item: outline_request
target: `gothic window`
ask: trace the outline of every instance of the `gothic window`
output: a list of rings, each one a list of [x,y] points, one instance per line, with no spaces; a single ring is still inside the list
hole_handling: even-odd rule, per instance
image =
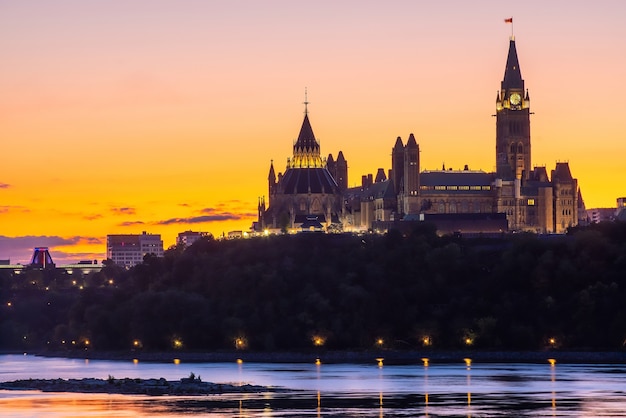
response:
[[[520,154],[524,153],[523,152],[523,145],[520,143],[517,148],[518,148],[518,151],[516,151]]]
[[[300,200],[299,205],[300,211],[306,211],[306,202],[304,200]]]
[[[457,211],[457,206],[455,202],[451,202],[453,203],[450,203],[450,213],[456,213]]]
[[[515,153],[516,148],[515,144],[511,144],[510,147],[510,153]]]
[[[445,203],[442,201],[441,200],[438,206],[438,212],[441,213],[445,213]]]

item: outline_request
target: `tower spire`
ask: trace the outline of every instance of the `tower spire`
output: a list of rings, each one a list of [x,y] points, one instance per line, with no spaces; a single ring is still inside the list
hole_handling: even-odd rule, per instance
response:
[[[297,167],[301,168],[312,167],[314,168],[323,167],[323,162],[320,155],[320,148],[319,143],[316,139],[311,126],[308,116],[308,100],[306,96],[306,88],[305,91],[305,114],[301,129],[297,139],[293,147],[293,157],[290,166],[293,168]]]
[[[524,81],[522,77],[517,53],[515,41],[514,39],[510,39],[507,60],[503,80],[501,84],[501,90],[506,93],[508,93],[510,89],[517,89],[521,90],[523,95],[524,87]]]
[[[305,105],[305,109],[304,111],[305,115],[308,115],[308,104],[309,104],[307,96],[307,87],[305,87],[305,101],[302,103]]]

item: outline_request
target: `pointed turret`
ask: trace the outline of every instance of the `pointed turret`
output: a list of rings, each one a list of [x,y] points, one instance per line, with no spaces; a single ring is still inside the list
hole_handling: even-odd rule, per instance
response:
[[[502,110],[503,106],[502,98],[500,94],[500,91],[497,92],[496,103],[496,110],[498,111]]]
[[[336,180],[337,169],[337,165],[331,153],[328,156],[325,163],[327,169]]]
[[[275,171],[273,165],[273,160],[271,160],[270,168],[269,170],[268,179],[270,183],[275,183],[276,179]]]
[[[314,135],[308,116],[308,109],[305,107],[305,112],[305,116],[298,137],[293,147],[293,158],[291,161],[291,167],[308,168],[321,168],[324,166],[320,154],[320,146]],[[305,105],[309,103],[305,101]]]
[[[412,132],[408,139],[405,147],[404,166],[404,173],[403,177],[404,183],[404,194],[407,196],[417,196],[419,188],[419,147]],[[406,208],[406,213],[411,213],[411,211]]]
[[[342,191],[347,189],[348,185],[348,165],[346,160],[342,151],[339,151],[336,162],[336,172],[335,179],[339,187]]]
[[[524,81],[522,78],[514,38],[510,40],[509,50],[505,69],[504,78],[501,84],[501,90],[507,92],[511,89],[517,89],[524,90]]]
[[[276,187],[276,177],[273,165],[273,160],[271,160],[270,168],[268,176],[268,200],[271,205],[271,200],[273,195],[274,195]]]
[[[404,146],[402,140],[400,136],[397,137],[393,150],[396,151],[403,150],[404,148]]]
[[[334,159],[332,155],[332,153],[330,153],[327,158],[326,162],[329,167],[335,163]]]
[[[411,133],[408,140],[407,141],[406,148],[410,149],[414,149],[419,147],[418,146],[415,138],[413,134],[414,133]]]
[[[393,181],[394,186],[394,190],[396,194],[400,193],[400,188],[402,184],[402,179],[404,175],[404,145],[400,136],[398,136],[396,140],[395,144],[392,149],[392,167],[390,177]]]
[[[385,172],[383,168],[378,168],[376,176],[374,181],[375,183],[379,183],[385,181],[387,178]]]
[[[319,145],[314,135],[307,113],[305,115],[303,123],[297,140],[294,146],[294,151],[296,148],[305,149],[317,149],[319,152]]]

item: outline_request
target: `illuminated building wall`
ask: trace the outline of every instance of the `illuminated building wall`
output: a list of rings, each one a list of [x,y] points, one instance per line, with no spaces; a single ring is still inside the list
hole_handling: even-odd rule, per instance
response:
[[[113,261],[115,264],[126,267],[131,267],[141,263],[146,254],[153,254],[158,257],[162,257],[164,253],[162,240],[160,234],[149,234],[144,231],[143,234],[107,235],[107,258]]]

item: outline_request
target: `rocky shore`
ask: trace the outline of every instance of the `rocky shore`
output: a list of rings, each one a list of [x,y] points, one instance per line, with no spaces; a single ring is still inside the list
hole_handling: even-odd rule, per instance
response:
[[[93,378],[77,379],[28,379],[0,383],[0,389],[9,390],[37,390],[45,392],[103,393],[113,394],[146,395],[156,396],[161,395],[187,395],[191,396],[230,393],[254,393],[272,391],[276,391],[277,389],[254,385],[243,385],[221,384],[201,381],[198,377],[183,378],[179,381],[168,381],[162,378],[158,379],[133,379],[129,378],[117,379],[111,377],[107,379],[97,379]]]

